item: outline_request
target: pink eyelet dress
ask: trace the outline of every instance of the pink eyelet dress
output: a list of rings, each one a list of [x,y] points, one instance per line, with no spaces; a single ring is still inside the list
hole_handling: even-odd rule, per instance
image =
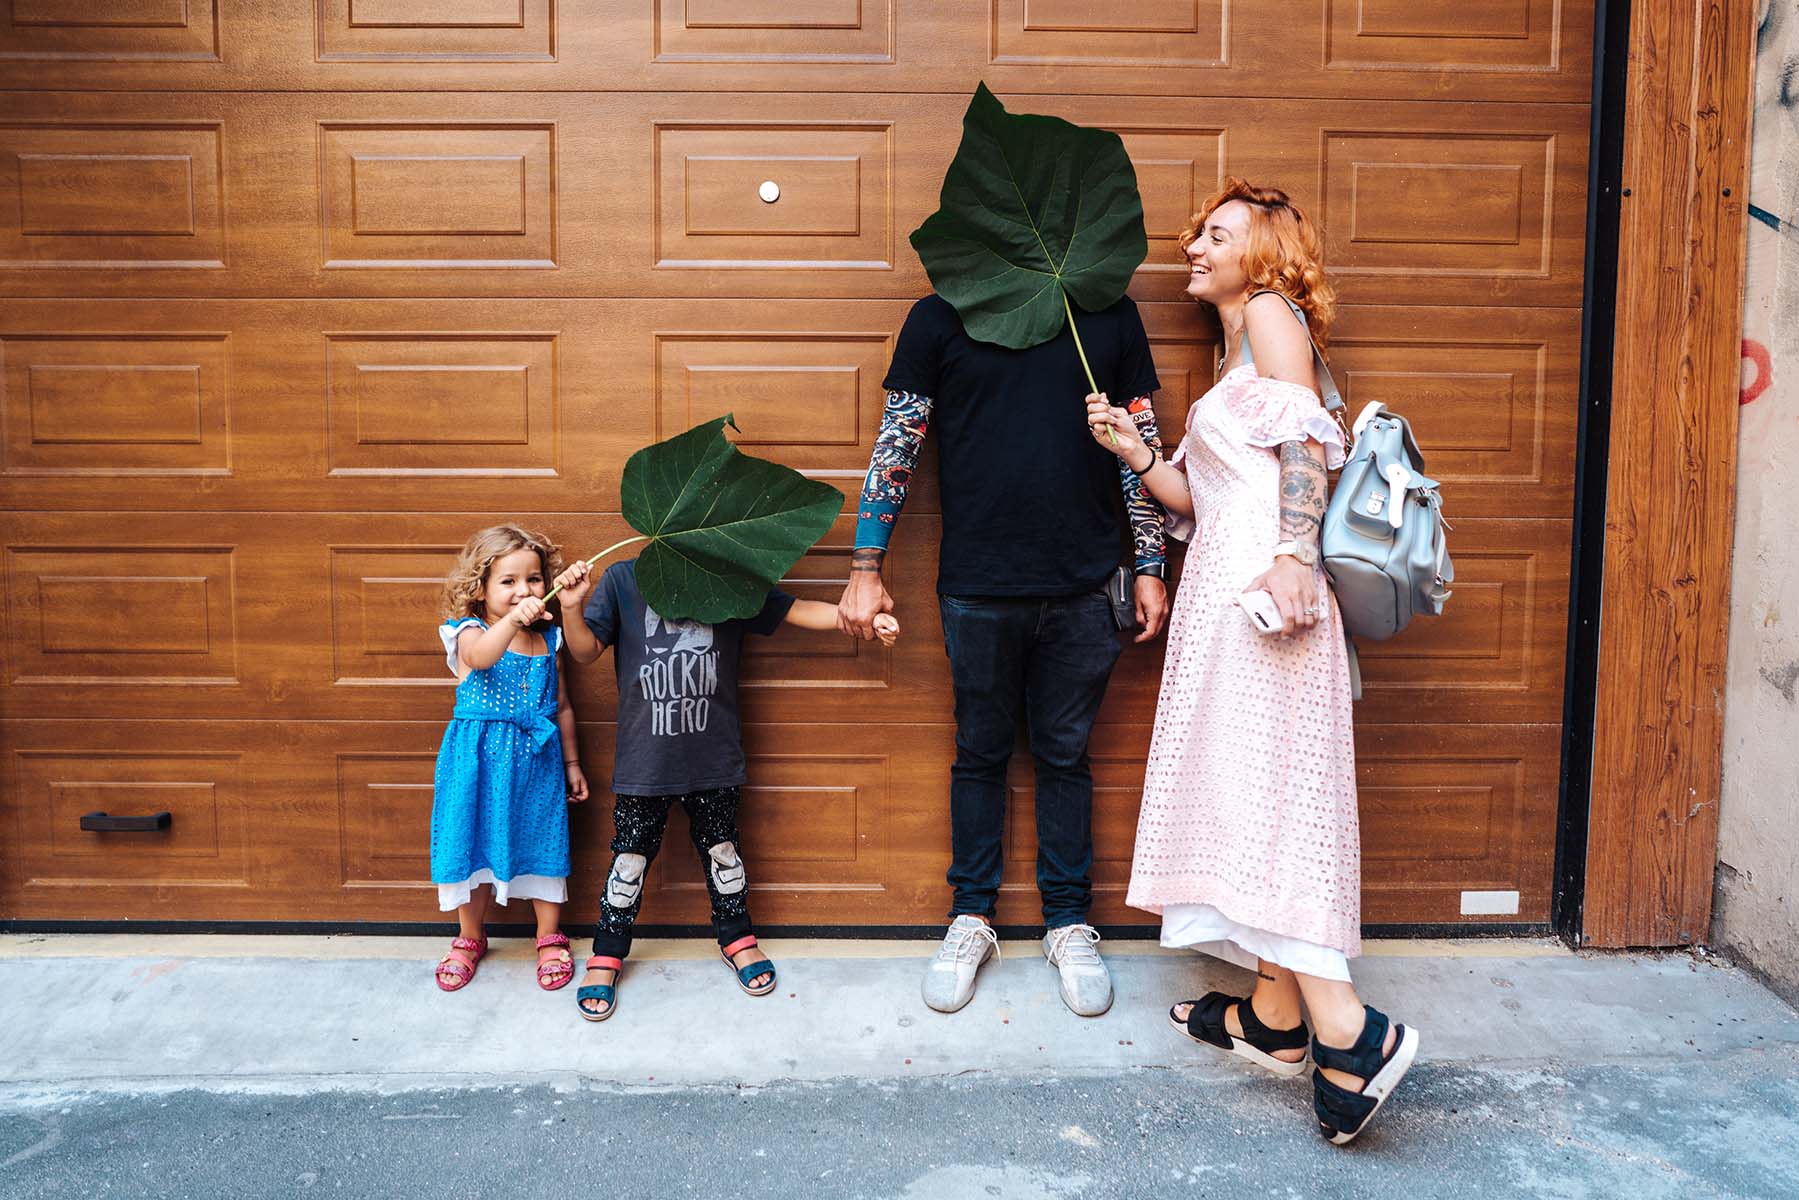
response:
[[[1332,597],[1324,620],[1289,639],[1256,633],[1236,599],[1271,563],[1279,540],[1280,444],[1308,437],[1322,443],[1332,469],[1344,461],[1343,435],[1310,388],[1258,376],[1250,362],[1228,372],[1191,409],[1182,442],[1169,464],[1184,470],[1196,510],[1192,523],[1169,517],[1168,532],[1191,543],[1171,613],[1166,656],[1148,761],[1127,903],[1162,916],[1162,944],[1194,948],[1251,968],[1258,957],[1306,974],[1348,980],[1348,959],[1360,953],[1360,865],[1350,677],[1341,620]],[[1322,568],[1316,573],[1320,596],[1330,596]]]

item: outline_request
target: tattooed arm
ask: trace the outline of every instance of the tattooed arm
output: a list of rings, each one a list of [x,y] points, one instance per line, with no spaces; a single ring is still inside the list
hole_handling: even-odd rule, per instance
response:
[[[1315,398],[1317,393],[1312,347],[1304,327],[1280,296],[1268,292],[1252,297],[1245,307],[1245,330],[1260,377],[1303,388]],[[1302,433],[1279,444],[1279,542],[1317,548],[1327,490],[1324,445]],[[1250,590],[1265,588],[1274,599],[1283,617],[1283,635],[1310,628],[1319,622],[1319,570],[1291,554],[1277,554],[1271,567],[1250,585]]]
[[[838,606],[838,629],[868,641],[878,636],[873,624],[876,614],[892,611],[893,603],[882,582],[881,573],[891,533],[904,504],[928,426],[933,404],[932,398],[903,391],[888,391],[882,420],[859,501],[856,539],[851,558],[849,583]]]
[[[1282,544],[1291,542],[1316,548],[1325,509],[1326,479],[1322,444],[1306,438],[1282,443],[1279,448],[1281,500],[1279,515],[1279,536]],[[1265,589],[1272,596],[1283,618],[1283,636],[1315,626],[1320,618],[1317,569],[1288,553],[1276,554],[1273,565],[1245,590]]]
[[[1127,515],[1133,536],[1135,571],[1139,574],[1149,574],[1161,578],[1165,576],[1165,541],[1162,509],[1149,492],[1141,477],[1121,456],[1118,463]],[[1161,458],[1162,446],[1150,397],[1144,395],[1129,402],[1127,410],[1144,444],[1153,450],[1157,459]]]
[[[1281,499],[1279,526],[1281,542],[1317,543],[1326,506],[1327,478],[1322,445],[1310,438],[1283,443],[1279,448]]]
[[[1163,511],[1138,473],[1121,457],[1119,468],[1127,516],[1133,534],[1136,617],[1141,630],[1134,639],[1138,643],[1150,641],[1161,632],[1168,612]],[[1154,452],[1151,462],[1161,459],[1161,444],[1150,395],[1144,395],[1132,400],[1126,408],[1142,442]]]

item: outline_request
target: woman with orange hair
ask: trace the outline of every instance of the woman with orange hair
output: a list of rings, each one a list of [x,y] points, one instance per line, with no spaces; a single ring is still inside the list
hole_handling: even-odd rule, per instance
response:
[[[1329,470],[1343,462],[1346,436],[1320,402],[1312,343],[1326,344],[1335,300],[1322,271],[1317,229],[1283,192],[1230,179],[1181,237],[1191,272],[1186,294],[1215,308],[1224,336],[1217,383],[1192,406],[1179,448],[1166,463],[1136,433],[1134,422],[1101,393],[1088,397],[1093,436],[1121,457],[1168,512],[1168,531],[1193,543],[1170,618],[1169,640],[1147,768],[1128,903],[1163,916],[1162,944],[1194,948],[1256,970],[1257,984],[1247,999],[1218,992],[1174,1006],[1169,1017],[1188,1035],[1289,1077],[1304,1073],[1309,1040],[1317,1114],[1323,1135],[1340,1145],[1355,1138],[1407,1070],[1417,1051],[1419,1033],[1360,1003],[1347,961],[1360,953],[1360,864],[1350,676],[1344,635],[1317,552]],[[1268,615],[1266,632],[1249,617],[1258,606]]]

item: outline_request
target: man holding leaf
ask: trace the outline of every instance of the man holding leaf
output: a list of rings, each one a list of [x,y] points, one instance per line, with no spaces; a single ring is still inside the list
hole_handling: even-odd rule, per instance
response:
[[[1059,971],[1062,999],[1078,1015],[1099,1015],[1112,1003],[1111,981],[1088,919],[1092,854],[1089,736],[1120,648],[1106,585],[1120,561],[1128,527],[1134,547],[1136,642],[1154,639],[1167,616],[1161,514],[1134,473],[1094,443],[1084,424],[1084,396],[1090,391],[1126,398],[1146,440],[1159,445],[1148,397],[1159,387],[1140,315],[1123,290],[1147,251],[1134,175],[1116,135],[1041,116],[1008,114],[982,85],[968,109],[961,147],[945,178],[941,209],[911,236],[937,291],[915,303],[901,331],[886,380],[886,408],[861,498],[851,577],[838,609],[844,630],[872,639],[874,617],[894,607],[880,572],[928,427],[939,429],[942,530],[938,578],[941,617],[954,680],[957,749],[951,784],[953,920],[922,984],[927,1005],[951,1013],[969,1002],[978,968],[998,950],[991,924],[1001,880],[1006,768],[1020,722],[1027,727],[1035,769],[1038,870],[1047,958]]]

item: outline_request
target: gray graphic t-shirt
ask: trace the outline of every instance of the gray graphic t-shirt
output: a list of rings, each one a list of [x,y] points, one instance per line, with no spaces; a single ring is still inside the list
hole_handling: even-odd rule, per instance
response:
[[[713,625],[691,620],[666,620],[647,605],[638,589],[632,561],[609,565],[594,589],[585,608],[584,621],[601,643],[613,647],[619,697],[613,791],[628,795],[672,795],[744,784],[747,780],[740,735],[737,692],[739,657],[745,632],[769,635],[779,628],[795,598],[774,588],[756,616]]]

